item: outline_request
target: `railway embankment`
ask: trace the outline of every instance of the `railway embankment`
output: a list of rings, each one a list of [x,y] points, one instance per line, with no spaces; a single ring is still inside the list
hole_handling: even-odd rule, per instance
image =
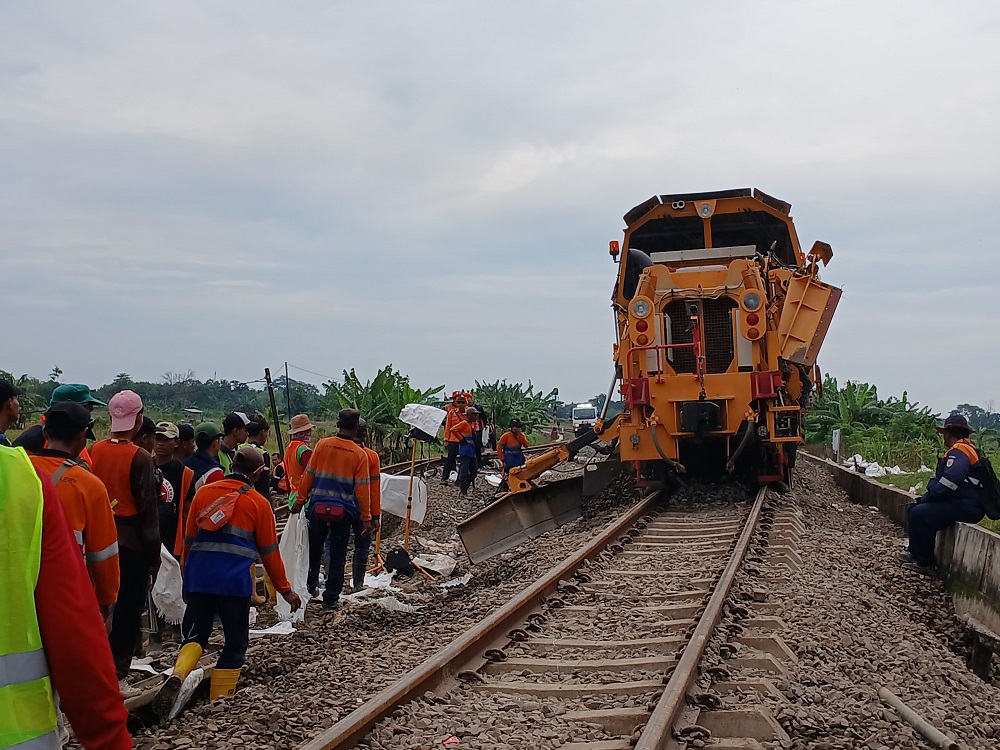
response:
[[[956,617],[968,628],[973,644],[969,657],[970,665],[981,676],[989,675],[993,653],[1000,650],[1000,535],[978,525],[959,523],[939,535],[936,552],[945,586],[952,595]],[[822,458],[800,453],[809,463],[825,468],[853,502],[876,508],[900,527],[906,529],[906,506],[914,501],[914,497],[905,491],[878,482],[862,474]]]

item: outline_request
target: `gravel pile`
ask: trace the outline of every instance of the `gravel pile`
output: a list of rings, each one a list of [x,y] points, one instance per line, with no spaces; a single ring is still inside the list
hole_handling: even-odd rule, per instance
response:
[[[428,478],[428,516],[424,525],[414,527],[413,536],[452,546],[459,562],[451,578],[473,573],[468,584],[447,589],[420,577],[400,582],[396,599],[418,607],[417,612],[389,612],[373,606],[348,606],[335,615],[322,615],[317,604],[311,605],[305,622],[293,636],[272,638],[249,654],[237,695],[228,701],[195,703],[172,723],[142,730],[135,735],[137,747],[147,750],[191,748],[258,750],[291,748],[327,728],[476,623],[577,548],[612,519],[614,510],[632,504],[637,498],[626,479],[614,484],[605,494],[586,503],[581,518],[484,563],[470,567],[455,533],[455,524],[488,504],[495,491],[482,479],[464,500],[454,486],[441,486],[435,478]],[[401,540],[402,527],[382,543],[385,552]],[[257,626],[273,623],[273,613],[266,607]],[[420,544],[414,541],[411,551],[419,554]]]
[[[839,748],[899,749],[928,747],[925,741],[878,698],[878,686],[885,686],[936,727],[954,737],[965,748],[985,749],[1000,747],[1000,728],[995,725],[1000,689],[977,678],[965,666],[966,638],[952,611],[951,601],[941,582],[904,570],[894,558],[902,548],[903,533],[876,511],[850,503],[843,491],[834,485],[826,471],[803,462],[796,468],[796,497],[806,529],[799,546],[803,567],[789,578],[787,587],[772,594],[787,627],[782,636],[800,659],[796,676],[785,691],[790,703],[772,707],[791,740],[772,747],[820,750]]]

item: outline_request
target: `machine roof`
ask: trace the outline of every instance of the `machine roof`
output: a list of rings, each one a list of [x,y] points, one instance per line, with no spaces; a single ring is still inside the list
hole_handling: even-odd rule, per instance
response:
[[[784,201],[775,198],[755,188],[742,188],[736,189],[654,196],[630,210],[623,217],[626,224],[631,224],[657,206],[663,204],[668,204],[679,201],[690,202],[701,200],[714,200],[732,198],[746,198],[751,197],[786,215],[790,213],[791,205]]]

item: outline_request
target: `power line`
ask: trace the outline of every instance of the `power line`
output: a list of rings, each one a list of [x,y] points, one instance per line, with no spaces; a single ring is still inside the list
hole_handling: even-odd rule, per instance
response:
[[[287,363],[289,367],[319,377],[326,379],[331,381],[336,380],[336,377],[312,371],[302,367],[295,365],[291,363]]]

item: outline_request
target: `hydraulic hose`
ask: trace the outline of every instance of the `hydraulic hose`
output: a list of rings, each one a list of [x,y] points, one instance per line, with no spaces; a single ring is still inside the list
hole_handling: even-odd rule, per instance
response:
[[[653,442],[656,449],[662,460],[670,467],[679,473],[686,473],[685,467],[679,462],[668,457],[663,450],[658,440],[657,433],[657,423],[651,423],[651,433]]]
[[[739,446],[727,463],[726,468],[727,474],[731,474],[734,469],[735,462],[749,444],[752,438],[756,421],[754,420],[747,420],[747,428]]]

